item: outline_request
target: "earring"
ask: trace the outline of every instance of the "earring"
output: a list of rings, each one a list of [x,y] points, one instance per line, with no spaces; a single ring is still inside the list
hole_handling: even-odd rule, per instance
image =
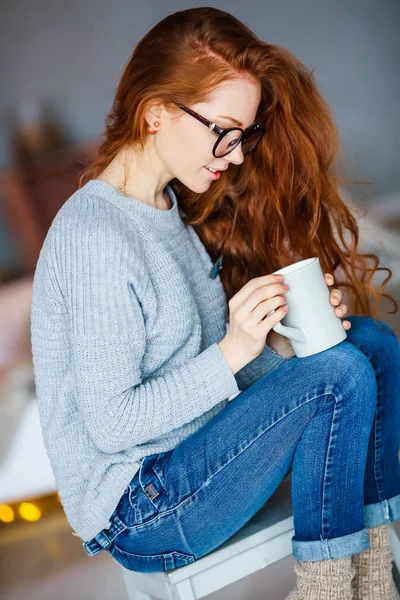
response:
[[[149,134],[154,134],[158,132],[149,125],[147,125],[146,129]],[[160,124],[158,121],[155,121],[154,124],[154,126],[158,128]]]

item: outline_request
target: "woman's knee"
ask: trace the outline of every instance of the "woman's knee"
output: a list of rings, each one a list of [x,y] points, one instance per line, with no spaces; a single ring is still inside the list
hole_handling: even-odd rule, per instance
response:
[[[376,396],[376,377],[375,372],[371,363],[367,356],[355,345],[346,340],[316,355],[315,356],[315,370],[320,373],[321,377],[328,377],[332,384],[339,387],[342,391],[350,390],[350,388],[357,386],[362,386],[371,397]]]
[[[351,316],[347,318],[351,323],[352,327],[347,333],[347,337],[348,341],[357,346],[369,357],[377,357],[383,364],[385,357],[393,361],[399,361],[400,366],[400,344],[395,332],[390,326],[380,320],[365,316]]]

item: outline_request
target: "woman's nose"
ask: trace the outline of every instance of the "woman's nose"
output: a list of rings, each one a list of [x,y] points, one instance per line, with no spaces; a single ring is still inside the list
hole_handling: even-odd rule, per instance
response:
[[[242,149],[242,144],[240,143],[227,155],[227,159],[231,162],[235,164],[240,164],[244,161],[244,157]]]

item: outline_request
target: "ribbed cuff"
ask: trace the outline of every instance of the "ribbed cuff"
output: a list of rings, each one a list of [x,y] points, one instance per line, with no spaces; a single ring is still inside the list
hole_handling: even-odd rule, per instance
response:
[[[197,366],[200,367],[199,372],[207,373],[207,377],[203,383],[207,390],[207,395],[213,400],[212,405],[216,404],[234,394],[237,394],[240,390],[232,370],[221,349],[216,342],[196,357]]]

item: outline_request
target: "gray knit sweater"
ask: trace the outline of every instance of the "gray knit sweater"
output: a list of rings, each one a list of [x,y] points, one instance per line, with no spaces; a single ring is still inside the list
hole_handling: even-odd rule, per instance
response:
[[[266,346],[262,354],[234,375],[217,343],[226,335],[227,311],[226,296],[219,276],[213,280],[208,276],[213,263],[193,228],[184,225],[176,196],[170,184],[166,188],[172,203],[170,210],[159,210],[120,192],[108,183],[93,179],[71,196],[57,213],[44,241],[34,275],[31,320],[31,334],[33,365],[43,438],[65,514],[76,535],[87,541],[110,524],[109,519],[125,489],[139,468],[142,457],[171,449],[204,425],[227,405],[228,401],[262,377],[288,360]]]

